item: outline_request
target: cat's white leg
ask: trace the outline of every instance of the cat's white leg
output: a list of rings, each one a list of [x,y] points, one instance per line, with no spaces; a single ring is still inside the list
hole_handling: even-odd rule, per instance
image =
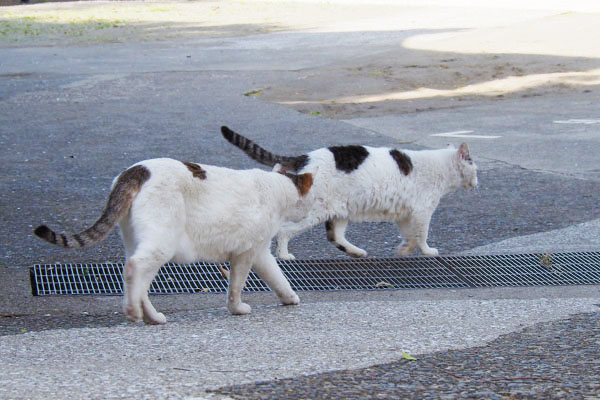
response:
[[[290,239],[285,233],[281,232],[277,235],[277,257],[284,260],[294,260],[295,256],[289,252],[288,248],[288,244]]]
[[[428,237],[428,233],[432,214],[427,213],[418,218],[415,223],[416,227],[416,242],[417,246],[423,255],[430,256],[438,256],[439,253],[437,249],[429,247],[427,243]]]
[[[133,204],[128,218],[123,220],[121,227],[124,241],[131,255],[127,262],[132,268],[126,268],[126,280],[130,278],[129,288],[126,292],[124,308],[125,313],[130,320],[138,321],[142,318],[146,324],[162,324],[166,323],[166,317],[155,309],[148,296],[148,291],[161,266],[172,259],[185,231],[185,204],[182,196],[177,193],[168,191],[155,193],[149,195],[142,192]]]
[[[312,216],[296,223],[290,222],[285,222],[281,227],[277,235],[277,257],[286,260],[291,260],[296,259],[294,255],[288,251],[288,246],[289,240],[311,228],[311,227],[320,222]]]
[[[153,280],[161,266],[171,258],[171,254],[159,249],[154,249],[146,251],[142,248],[138,246],[135,252],[127,261],[124,270],[125,295],[124,298],[124,313],[129,320],[136,322],[142,319],[149,324],[164,324],[166,321],[164,314],[157,312],[151,303],[148,296],[148,290]]]
[[[348,242],[344,235],[349,221],[345,219],[334,218],[327,221],[325,225],[327,234],[327,239],[335,245],[340,250],[355,258],[365,257],[368,253],[366,251]]]
[[[399,256],[405,256],[411,253],[416,246],[416,241],[412,239],[407,239],[409,240],[405,240],[402,244],[398,246],[396,250],[396,254]]]
[[[437,249],[429,247],[427,243],[429,227],[432,214],[428,213],[421,214],[414,214],[408,224],[398,224],[407,241],[398,248],[398,255],[405,255],[409,253],[415,246],[418,247],[422,254],[428,256],[437,256],[439,253]]]
[[[151,325],[155,325],[166,324],[167,320],[166,316],[162,313],[157,311],[154,307],[150,301],[147,293],[145,293],[145,297],[142,301],[143,317],[143,321],[147,324]]]
[[[430,256],[437,256],[439,255],[439,251],[435,248],[430,248],[426,242],[421,243],[423,244],[418,244],[420,250],[423,255]]]
[[[143,283],[145,289],[143,293],[142,299],[143,321],[147,324],[154,325],[165,324],[167,320],[164,314],[157,311],[152,304],[149,298],[148,291],[161,266],[165,263],[160,261],[154,268],[148,270],[144,277],[146,279]]]
[[[299,304],[300,300],[296,293],[294,292],[285,276],[284,276],[275,259],[270,253],[268,248],[265,249],[257,258],[254,263],[254,269],[259,277],[265,281],[278,297],[283,305],[295,305]]]
[[[241,292],[245,285],[251,266],[251,262],[249,253],[245,253],[231,259],[229,283],[228,292],[227,307],[230,312],[235,315],[244,315],[251,312],[251,306],[241,301]]]
[[[141,307],[141,295],[139,291],[141,284],[139,281],[139,274],[137,271],[137,261],[130,257],[126,262],[123,271],[124,298],[123,299],[123,311],[127,319],[135,322],[140,320],[143,314]]]
[[[402,235],[404,240],[396,249],[396,256],[405,256],[411,253],[416,246],[416,241],[414,237],[413,233],[411,229],[411,220],[408,218],[404,219],[395,221]]]

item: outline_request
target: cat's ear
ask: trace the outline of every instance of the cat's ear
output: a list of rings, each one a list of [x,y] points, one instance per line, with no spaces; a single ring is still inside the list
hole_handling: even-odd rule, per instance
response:
[[[301,196],[303,196],[307,194],[312,186],[314,181],[314,177],[315,177],[318,171],[318,166],[313,172],[309,173],[304,173],[297,176],[296,185],[299,191]]]
[[[469,148],[467,144],[463,142],[460,146],[458,150],[458,154],[461,160],[468,161],[472,160],[471,159],[469,151]]]

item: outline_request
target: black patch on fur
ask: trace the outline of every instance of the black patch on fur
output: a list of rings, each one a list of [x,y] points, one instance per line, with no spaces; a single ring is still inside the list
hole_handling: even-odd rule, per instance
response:
[[[357,169],[368,156],[369,154],[368,150],[362,146],[350,145],[352,146],[334,146],[327,148],[333,153],[335,161],[336,167],[339,170],[349,173]]]
[[[406,176],[412,171],[413,167],[412,161],[408,155],[395,149],[390,150],[390,154],[397,164],[401,172]]]
[[[348,253],[346,248],[342,245],[338,244],[336,244],[336,247],[340,250],[345,253]]]
[[[331,221],[332,220],[327,220],[325,223],[326,232],[328,241],[332,242],[334,241],[333,224]]]
[[[190,171],[194,177],[201,179],[201,180],[206,179],[206,171],[201,168],[198,164],[189,162],[183,162],[183,163]]]

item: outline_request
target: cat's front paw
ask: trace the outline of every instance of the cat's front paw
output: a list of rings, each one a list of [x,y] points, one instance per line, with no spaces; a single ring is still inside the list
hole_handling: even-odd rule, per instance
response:
[[[251,306],[245,303],[239,303],[237,304],[228,304],[228,309],[232,315],[245,315],[250,313],[251,311]]]
[[[166,316],[162,313],[157,313],[153,316],[151,318],[148,314],[144,314],[143,319],[144,323],[148,324],[149,325],[160,325],[164,324],[168,321],[167,320]]]
[[[283,296],[280,297],[281,304],[285,306],[292,305],[298,305],[300,302],[299,296],[294,292],[292,291],[290,294]]]
[[[277,257],[282,260],[294,260],[296,259],[294,255],[291,253],[278,253]]]
[[[428,256],[437,256],[439,255],[439,251],[435,248],[427,248],[429,249],[421,250],[421,251],[423,255]]]

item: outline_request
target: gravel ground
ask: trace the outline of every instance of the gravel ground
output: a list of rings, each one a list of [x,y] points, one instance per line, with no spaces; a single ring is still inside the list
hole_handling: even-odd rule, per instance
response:
[[[598,358],[600,351],[600,313],[585,313],[563,320],[547,323],[541,323],[518,332],[504,335],[484,346],[439,352],[418,357],[415,361],[404,360],[361,369],[336,371],[322,374],[221,388],[216,393],[238,399],[349,399],[401,398],[419,399],[428,398],[451,399],[465,398],[510,399],[542,398],[547,399],[597,399],[600,394],[600,366]]]
[[[307,374],[324,373],[323,382],[337,374],[328,372],[337,369],[353,370],[384,364],[370,371],[383,375],[373,380],[383,383],[383,390],[396,390],[395,367],[385,366],[403,359],[403,352],[416,356],[458,348],[462,354],[482,354],[480,365],[485,365],[486,358],[491,358],[490,379],[521,376],[521,368],[505,374],[503,368],[511,366],[509,362],[523,362],[528,356],[519,349],[508,347],[505,367],[496,367],[498,353],[468,350],[538,323],[559,320],[584,313],[596,313],[597,298],[514,299],[410,300],[392,296],[387,301],[363,301],[304,303],[296,307],[257,306],[250,315],[236,318],[229,315],[224,307],[181,313],[167,313],[170,322],[162,326],[143,326],[139,324],[79,329],[59,329],[0,337],[0,379],[7,384],[0,386],[0,398],[21,399],[64,398],[66,393],[75,398],[118,398],[175,399],[204,395],[207,389],[215,390],[226,386],[266,381],[285,389],[288,378],[298,379],[298,390],[305,391],[309,382],[312,388],[304,397],[321,398],[319,379],[297,378]],[[535,327],[540,335],[560,344],[553,347],[541,341],[540,345],[551,352],[547,355],[563,363],[568,352],[576,362],[570,364],[597,381],[597,371],[591,370],[587,361],[597,359],[597,317],[582,326],[578,320],[565,326],[571,330],[567,345],[563,336]],[[364,395],[374,390],[353,384],[360,379],[345,378],[342,371],[340,381],[345,385],[338,396],[353,399],[352,391],[359,387]],[[542,370],[524,371],[522,375],[555,378]],[[452,357],[441,357],[432,364],[445,367]],[[452,369],[454,375],[469,376],[463,366]],[[445,376],[455,391],[454,376]],[[466,358],[468,364],[477,370],[477,363]],[[573,383],[561,377],[563,385]],[[289,397],[303,397],[301,391]],[[533,368],[541,367],[542,363],[533,363]],[[544,357],[536,354],[530,355],[535,359]],[[239,393],[244,397],[253,391]],[[551,351],[559,348],[559,356]],[[277,391],[272,398],[281,397]]]

